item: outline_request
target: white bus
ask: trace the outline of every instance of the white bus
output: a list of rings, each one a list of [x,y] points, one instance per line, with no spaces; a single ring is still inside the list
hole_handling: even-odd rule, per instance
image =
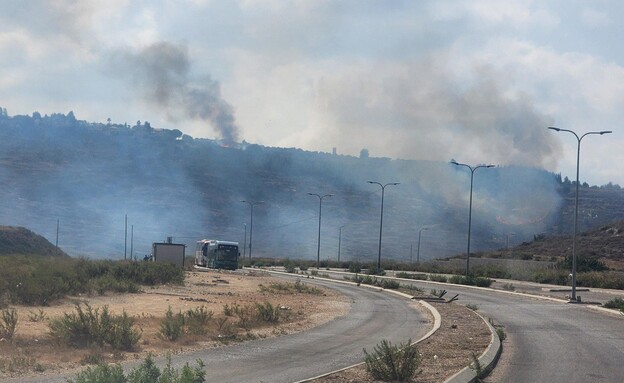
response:
[[[238,259],[240,255],[238,248],[238,242],[225,241],[204,239],[197,242],[195,257],[195,264],[198,266],[219,269],[225,269],[236,270],[238,266]]]

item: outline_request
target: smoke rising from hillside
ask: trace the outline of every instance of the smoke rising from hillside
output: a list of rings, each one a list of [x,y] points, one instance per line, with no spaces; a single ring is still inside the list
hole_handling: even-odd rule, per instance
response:
[[[228,144],[238,141],[238,128],[235,122],[233,107],[221,97],[220,84],[208,76],[204,76],[200,79],[192,78],[188,51],[185,46],[166,42],[159,42],[150,45],[137,52],[126,49],[119,49],[111,55],[110,67],[115,74],[133,83],[136,89],[145,99],[149,103],[158,108],[163,108],[169,120],[176,121],[187,119],[199,119],[205,121],[217,131],[223,141]]]

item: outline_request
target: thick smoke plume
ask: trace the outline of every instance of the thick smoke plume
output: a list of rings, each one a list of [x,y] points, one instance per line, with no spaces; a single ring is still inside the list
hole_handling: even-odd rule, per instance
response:
[[[175,121],[189,118],[194,119],[200,119],[209,123],[218,133],[223,141],[228,144],[236,142],[238,138],[238,129],[235,122],[233,109],[221,96],[220,84],[207,76],[198,81],[191,77],[191,67],[188,52],[185,46],[164,42],[157,42],[137,52],[133,52],[126,49],[114,52],[111,58],[111,67],[116,74],[133,82],[145,99],[151,104],[165,111],[168,119]]]

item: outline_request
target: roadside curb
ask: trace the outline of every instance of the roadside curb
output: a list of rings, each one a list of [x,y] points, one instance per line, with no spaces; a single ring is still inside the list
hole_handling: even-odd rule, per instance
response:
[[[422,337],[411,344],[417,344],[431,337],[441,326],[441,315],[432,305],[422,300],[417,301],[430,312],[434,319],[433,328]],[[389,289],[385,289],[375,286],[366,285],[348,281],[313,276],[308,278],[311,279],[316,279],[334,283],[336,282],[355,286],[371,288],[380,291],[388,292],[402,297],[408,299],[412,299],[412,295],[407,294]],[[365,364],[362,362],[356,364],[310,378],[293,382],[294,383],[306,383],[337,373]],[[271,270],[263,270],[270,273],[298,277],[302,279],[308,279],[303,275]]]
[[[478,359],[484,373],[489,373],[495,366],[502,351],[502,344],[494,327],[479,313],[475,312],[484,322],[489,328],[491,335],[491,339],[489,344],[484,353],[480,355]],[[476,372],[469,365],[444,381],[444,383],[474,383],[477,378]],[[420,339],[412,344],[417,344],[427,339],[435,333],[441,327],[441,317],[438,311],[431,305],[423,300],[419,300],[420,304],[429,310],[434,317],[434,325],[432,329]],[[363,284],[359,285],[353,282],[313,276],[309,278],[358,286],[364,286],[375,289],[392,293],[409,299],[413,296],[397,291]],[[347,367],[307,379],[294,382],[295,383],[306,383],[359,366],[365,364],[362,362]],[[296,276],[303,279],[307,278],[302,275],[270,270],[264,270],[270,273],[292,276]]]
[[[486,324],[489,328],[492,336],[490,343],[485,351],[478,359],[484,374],[487,375],[496,365],[502,351],[502,343],[495,329],[490,322],[478,313],[475,312]],[[469,365],[443,382],[446,383],[472,383],[477,381],[477,374]]]

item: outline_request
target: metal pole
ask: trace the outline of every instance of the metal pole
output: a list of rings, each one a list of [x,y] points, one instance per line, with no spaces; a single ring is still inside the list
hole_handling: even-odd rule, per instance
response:
[[[420,248],[421,238],[421,234],[423,230],[428,230],[428,228],[426,227],[419,229],[418,245],[417,248],[417,264],[419,264],[420,254]]]
[[[244,223],[244,249],[243,258],[244,260],[246,256],[247,236],[247,225],[248,224]]]
[[[57,218],[56,235],[56,240],[55,245],[58,249],[59,230],[60,220],[58,219]]]
[[[134,225],[131,225],[131,233],[130,250],[130,259],[133,260],[134,260],[133,251],[133,229]]]
[[[469,267],[470,253],[471,231],[471,219],[472,207],[473,191],[473,187],[474,171],[476,170],[471,168],[471,179],[470,188],[469,207],[469,211],[468,234],[467,246],[466,263],[466,277],[470,276],[469,275]]]
[[[468,168],[471,172],[470,194],[469,201],[469,211],[468,234],[467,246],[466,261],[466,271],[465,273],[467,278],[469,275],[469,268],[470,252],[471,230],[471,218],[472,210],[473,188],[473,183],[474,173],[477,169],[482,168],[492,168],[496,165],[478,165],[474,167],[466,164],[460,163],[454,160],[451,160],[451,164],[458,166],[463,166]]]
[[[577,140],[577,150],[576,173],[576,185],[575,210],[573,231],[572,261],[572,291],[570,301],[578,301],[576,292],[577,288],[577,266],[576,243],[577,232],[578,228],[579,182],[580,155],[581,141],[585,136],[595,134],[600,135],[612,133],[612,131],[596,131],[588,132],[579,137],[575,132],[571,130],[552,127],[547,128],[558,132],[561,131],[568,132],[574,135]]]
[[[339,227],[339,236],[338,253],[338,262],[340,262],[341,244],[341,237],[342,229],[344,226],[344,225]]]
[[[262,204],[265,202],[263,201],[252,201],[242,200],[239,202],[243,202],[249,204],[250,208],[250,224],[249,245],[249,259],[253,258],[252,257],[252,246],[253,226],[253,209],[254,205]]]
[[[413,244],[410,244],[410,264],[412,264],[413,252]]]
[[[333,194],[328,194],[321,196],[320,194],[312,193],[308,193],[308,195],[310,195],[315,196],[319,198],[319,211],[318,230],[317,251],[317,270],[320,266],[320,252],[321,232],[321,224],[322,206],[322,202],[323,198],[333,196]]]
[[[396,182],[392,183],[382,184],[378,182],[372,181],[366,181],[372,184],[376,184],[380,186],[382,191],[381,205],[380,224],[379,244],[378,247],[378,254],[377,271],[381,270],[381,247],[382,243],[383,223],[384,201],[385,187],[389,185],[400,185]]]
[[[124,244],[124,260],[128,259],[127,258],[127,227],[128,229],[127,222],[127,213],[125,216],[125,227]]]
[[[252,255],[252,244],[253,224],[253,203],[250,203],[250,229],[249,248],[249,258],[251,261]]]

